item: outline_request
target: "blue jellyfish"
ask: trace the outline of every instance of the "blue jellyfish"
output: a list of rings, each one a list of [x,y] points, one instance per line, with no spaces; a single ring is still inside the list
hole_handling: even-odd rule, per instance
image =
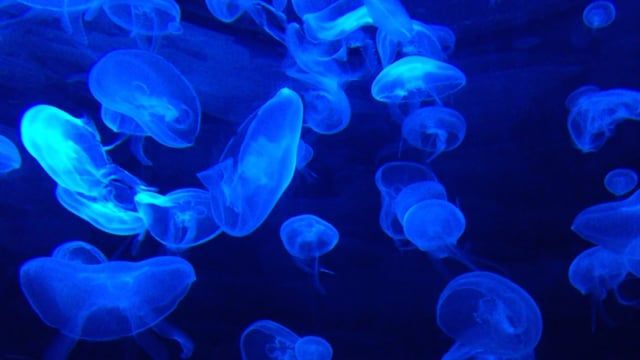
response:
[[[527,292],[509,280],[493,273],[475,271],[458,276],[447,285],[439,297],[437,308],[437,322],[442,331],[457,342],[442,358],[447,360],[476,358],[489,359],[504,359],[527,358],[531,356],[541,336],[542,330],[542,319],[538,306]]]
[[[615,20],[616,14],[616,10],[613,4],[609,1],[594,1],[585,8],[583,12],[583,20],[585,24],[590,28],[594,29],[598,29],[603,28],[608,26]]]
[[[314,155],[314,151],[313,148],[301,139],[298,146],[296,162],[296,169],[301,170],[305,168],[307,164],[311,161]]]
[[[299,95],[287,88],[282,88],[277,94],[246,120],[241,133],[230,142],[219,163],[197,175],[211,193],[212,213],[215,220],[226,234],[239,237],[248,235],[262,224],[290,183],[295,171],[299,141],[301,135],[303,107]]]
[[[280,360],[328,360],[332,359],[333,353],[331,346],[325,339],[315,336],[300,337],[287,328],[277,323],[270,320],[259,320],[249,325],[242,334],[240,341],[241,354],[243,360],[267,360],[271,359]]]
[[[288,253],[292,255],[297,265],[314,276],[314,282],[318,290],[322,293],[324,293],[319,281],[319,272],[323,270],[319,264],[319,257],[331,251],[336,245],[339,239],[339,233],[335,227],[326,221],[314,215],[306,214],[290,218],[281,225],[280,230],[280,237]]]
[[[412,30],[410,38],[404,41],[392,37],[382,29],[378,29],[376,33],[376,44],[382,65],[385,67],[394,62],[399,55],[404,56],[418,55],[441,61],[446,58],[446,51],[451,51],[455,44],[455,35],[447,28],[443,27],[436,27],[432,25],[427,25],[419,21],[412,20]],[[437,37],[443,31],[439,31],[440,28],[448,29],[450,35]]]
[[[632,241],[640,238],[640,227],[636,226],[640,223],[640,189],[628,198],[624,200],[605,203],[593,206],[586,209],[579,213],[574,220],[571,229],[582,238],[593,243],[618,253],[623,253]]]
[[[246,10],[249,14],[260,28],[261,28],[274,39],[282,43],[285,43],[286,32],[288,20],[284,13],[273,6],[263,1],[256,1]]]
[[[349,100],[343,89],[337,84],[330,81],[324,80],[310,86],[311,87],[301,93],[304,106],[304,123],[315,132],[326,135],[338,133],[346,128],[350,122],[351,116],[351,108]]]
[[[635,170],[619,168],[621,169],[615,169],[611,171],[605,176],[604,183],[607,190],[616,196],[620,196],[625,194],[629,192],[635,188],[638,182],[638,178]]]
[[[294,348],[295,356],[296,360],[330,360],[333,356],[333,350],[330,344],[323,338],[316,336],[307,336],[299,339]]]
[[[568,272],[569,280],[573,287],[579,291],[584,295],[590,295],[594,301],[598,302],[604,300],[610,291],[617,292],[618,287],[624,280],[628,271],[624,256],[620,254],[613,252],[601,246],[597,246],[588,249],[579,254],[572,262]]]
[[[309,39],[316,41],[331,41],[341,39],[365,26],[373,25],[373,21],[366,6],[360,0],[339,0],[329,6],[317,12],[303,15],[304,26],[304,30]]]
[[[39,9],[59,14],[63,28],[67,34],[76,34],[81,43],[86,43],[87,40],[82,21],[83,18],[89,20],[96,16],[102,5],[105,0],[17,0],[17,2],[24,4],[34,9]]]
[[[380,72],[373,82],[371,89],[371,94],[376,100],[389,103],[416,102],[439,99],[458,90],[466,84],[466,77],[461,71],[452,65],[422,56],[409,56],[396,61]]]
[[[244,13],[249,6],[256,2],[256,0],[206,0],[206,4],[211,14],[219,20],[227,23],[235,21],[238,18]]]
[[[429,154],[428,160],[432,160],[442,152],[451,150],[459,146],[464,138],[466,131],[466,123],[464,117],[459,113],[452,109],[440,106],[432,106],[422,108],[410,114],[404,121],[402,125],[402,134],[404,139],[411,145],[419,149],[423,150]]]
[[[193,145],[200,128],[201,109],[198,97],[190,84],[173,65],[160,56],[147,51],[137,50],[116,50],[107,54],[92,67],[89,76],[89,87],[92,94],[103,106],[120,113],[134,120],[146,133],[160,143],[168,147],[181,148]],[[131,135],[137,135],[137,131]]]
[[[140,163],[146,166],[151,166],[152,162],[147,158],[144,152],[144,139],[147,134],[145,130],[132,118],[128,116],[103,106],[101,108],[101,117],[106,126],[115,132],[121,134],[121,138],[117,140],[114,144],[104,147],[107,151],[112,149],[125,140],[130,136],[130,148],[133,154]]]
[[[403,188],[398,194],[394,202],[394,209],[398,220],[403,224],[407,212],[414,206],[423,201],[428,200],[447,200],[447,195],[444,186],[436,181],[430,180],[428,181],[420,181],[409,185]]]
[[[138,35],[155,36],[169,34],[177,34],[182,32],[182,28],[180,24],[181,11],[179,5],[173,0],[104,0],[103,8],[110,19],[119,26],[130,32],[132,36]]]
[[[56,358],[66,358],[77,340],[107,341],[129,336],[137,336],[148,329],[156,330],[162,335],[167,335],[179,341],[184,359],[192,354],[193,345],[186,335],[164,323],[163,319],[172,312],[188,292],[191,285],[195,280],[195,273],[189,262],[177,257],[157,257],[139,262],[107,261],[100,251],[88,244],[74,242],[54,251],[53,257],[43,257],[30,260],[20,268],[20,285],[25,296],[34,310],[44,323],[59,330],[64,336],[64,342],[54,349]]]
[[[364,0],[364,4],[374,24],[378,29],[386,34],[390,38],[400,42],[407,42],[412,36],[414,31],[412,21],[408,14],[399,0]]]
[[[17,148],[13,142],[4,136],[0,135],[0,174],[5,174],[21,167],[22,162],[20,154]]]
[[[156,239],[169,248],[180,251],[206,242],[217,236],[221,231],[220,226],[215,222],[211,213],[210,197],[209,193],[203,190],[191,188],[177,190],[163,196],[153,192],[140,192],[135,197],[136,206],[148,230]]]

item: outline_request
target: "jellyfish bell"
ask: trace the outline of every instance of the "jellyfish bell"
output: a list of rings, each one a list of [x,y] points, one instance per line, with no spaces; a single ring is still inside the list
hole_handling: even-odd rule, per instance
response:
[[[402,130],[403,138],[411,145],[428,153],[430,161],[442,152],[451,150],[459,146],[463,139],[466,133],[466,123],[464,117],[459,113],[452,109],[440,106],[432,106],[422,108],[410,114],[404,121],[402,125]]]
[[[283,326],[275,322],[268,320],[259,320],[249,325],[244,331],[241,337],[240,342],[241,355],[243,360],[291,359],[295,359],[295,346],[300,338],[290,330]]]
[[[5,174],[20,168],[22,163],[22,160],[19,152],[15,144],[5,136],[0,135],[0,174]]]
[[[588,28],[597,29],[603,28],[608,26],[615,20],[616,14],[616,10],[614,5],[609,1],[594,1],[585,8],[583,12],[583,21]]]
[[[618,287],[624,280],[628,271],[628,268],[623,256],[600,246],[595,246],[584,251],[577,256],[571,264],[568,275],[570,284],[584,295],[590,295],[594,301],[601,301],[605,299],[610,291],[617,292]]]
[[[252,0],[206,0],[207,7],[213,16],[219,20],[228,23],[235,21],[238,18],[245,12],[248,7],[252,5],[256,1]]]
[[[323,338],[316,336],[306,336],[299,339],[295,346],[295,355],[297,360],[331,360],[333,356],[333,351],[331,345]]]
[[[62,261],[73,262],[90,265],[102,264],[108,261],[105,255],[101,251],[91,244],[81,241],[69,241],[58,246],[53,252],[51,257]]]
[[[607,190],[611,193],[617,196],[621,196],[633,190],[637,186],[638,180],[637,174],[634,170],[622,168],[611,170],[605,177],[604,183]]]
[[[411,184],[402,189],[394,201],[394,208],[397,219],[403,224],[407,212],[414,206],[423,201],[428,200],[447,200],[447,195],[444,186],[436,181],[430,180],[428,181],[422,181]]]

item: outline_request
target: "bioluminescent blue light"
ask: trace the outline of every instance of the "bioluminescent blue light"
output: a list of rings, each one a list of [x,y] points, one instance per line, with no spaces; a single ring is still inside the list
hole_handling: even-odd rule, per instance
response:
[[[451,255],[458,240],[465,230],[466,224],[465,217],[459,209],[447,201],[443,200],[434,199],[420,202],[409,209],[404,216],[403,221],[404,232],[407,238],[418,248],[437,258],[443,258]]]
[[[583,20],[585,24],[590,28],[594,29],[598,29],[603,28],[608,26],[615,20],[616,14],[616,10],[613,4],[609,1],[594,1],[585,8],[583,12]]]
[[[245,131],[233,140],[219,163],[197,175],[211,193],[212,213],[215,220],[227,234],[234,236],[245,236],[254,231],[267,217],[292,179],[296,165],[298,148],[302,127],[303,105],[299,95],[287,88],[283,88],[248,119]]]
[[[261,28],[274,39],[282,43],[286,43],[286,33],[288,21],[286,14],[263,1],[255,1],[247,10],[250,15],[259,27]]]
[[[435,31],[433,26],[427,25],[419,21],[412,20],[412,30],[410,38],[404,41],[400,41],[388,35],[383,29],[379,29],[376,33],[376,43],[381,62],[384,67],[394,62],[398,56],[406,56],[417,55],[426,57],[441,61],[446,58],[445,48],[450,51],[449,48],[455,46],[455,35],[451,32],[450,36],[453,38],[453,44],[444,43],[440,43],[440,39],[435,36],[438,34],[438,27]],[[443,41],[452,41],[443,36]]]
[[[333,350],[330,344],[323,338],[315,336],[307,336],[301,338],[295,345],[295,358],[298,360],[331,360],[333,356]]]
[[[179,5],[173,0],[105,0],[103,6],[106,13],[114,23],[130,32],[133,35],[147,35],[151,36],[169,34],[175,34],[183,32],[180,23],[181,11]]]
[[[375,25],[389,37],[397,41],[404,42],[409,40],[413,34],[413,26],[411,18],[399,0],[364,0],[364,3],[372,20]]]
[[[245,10],[255,2],[254,0],[206,0],[206,4],[211,14],[219,20],[227,23],[235,21],[239,17],[245,12]]]
[[[568,128],[574,144],[583,152],[593,152],[601,148],[608,139],[614,134],[614,130],[618,123],[628,119],[640,121],[640,109],[637,105],[640,101],[640,92],[623,89],[617,89],[597,91],[592,85],[578,89],[568,96],[566,103],[570,110],[568,118]]]
[[[146,131],[136,121],[136,120],[124,114],[111,109],[103,105],[101,108],[101,118],[105,125],[115,132],[122,133],[130,135],[143,136],[147,135]]]
[[[590,295],[594,301],[600,301],[605,299],[609,291],[617,291],[618,286],[623,282],[628,271],[627,265],[624,258],[621,254],[615,253],[600,246],[596,246],[588,249],[579,254],[572,262],[568,273],[570,284],[584,295]]]
[[[51,257],[63,261],[73,262],[83,264],[94,265],[106,263],[108,260],[102,252],[94,246],[82,241],[71,241],[62,244],[55,249]]]
[[[637,277],[640,277],[640,239],[636,239],[629,244],[626,249],[623,255],[626,266],[628,271]],[[615,254],[619,256],[621,254]]]
[[[334,2],[336,0],[291,0],[291,3],[296,14],[301,18],[308,14],[315,13],[324,9]]]
[[[309,39],[316,41],[331,41],[341,39],[365,26],[373,25],[373,21],[366,7],[361,0],[339,0],[329,6],[315,13],[307,14],[303,16],[304,26],[304,30]]]
[[[452,65],[422,56],[409,56],[396,61],[381,71],[374,80],[371,89],[372,96],[379,101],[391,103],[424,101],[428,100],[439,99],[458,90],[466,84],[466,77],[461,71]]]
[[[20,154],[15,144],[5,136],[0,135],[0,174],[5,174],[21,167],[22,161]]]
[[[107,54],[94,65],[89,74],[89,88],[92,94],[103,106],[132,118],[144,129],[147,134],[163,145],[178,148],[192,146],[200,128],[201,109],[198,97],[190,84],[173,65],[160,56],[147,51],[137,50],[116,50]]]
[[[329,82],[322,82],[316,86],[312,86],[301,93],[304,105],[304,123],[315,132],[326,135],[338,133],[346,128],[349,124],[351,117],[351,108],[349,100],[343,89],[339,85]]]
[[[637,185],[638,179],[637,175],[635,171],[630,169],[621,168],[619,169],[615,169],[611,171],[605,176],[604,183],[607,190],[616,196],[620,196],[625,194],[629,192],[634,189]]]
[[[221,231],[220,226],[215,222],[211,213],[210,194],[206,191],[194,188],[178,189],[166,195],[149,192],[140,192],[135,197],[136,206],[150,233],[159,241],[171,249],[184,250],[201,244],[217,236]]]
[[[438,156],[442,152],[451,150],[459,146],[463,139],[466,133],[466,123],[464,117],[458,112],[452,109],[441,106],[432,106],[422,108],[410,114],[404,121],[402,125],[402,134],[404,139],[411,145],[428,153],[430,160]]]
[[[308,163],[312,160],[314,155],[314,151],[312,147],[301,139],[298,146],[296,162],[296,169],[299,170],[305,168]]]
[[[439,297],[437,308],[437,323],[444,333],[453,338],[457,342],[442,359],[466,359],[471,357],[462,355],[478,352],[493,354],[487,358],[511,359],[532,357],[535,347],[540,339],[542,331],[542,318],[538,306],[527,292],[509,280],[496,274],[476,271],[458,276],[447,285]]]
[[[280,360],[284,360],[295,359],[295,346],[299,339],[297,335],[285,327],[275,322],[268,320],[260,320],[253,323],[246,328],[241,336],[240,343],[241,354],[243,360],[267,360],[271,359]]]
[[[415,205],[426,200],[447,200],[447,196],[446,191],[443,185],[436,181],[431,180],[429,181],[422,181],[411,184],[403,188],[397,196],[394,202],[394,209],[398,220],[403,223],[407,212]]]
[[[579,213],[574,220],[571,229],[582,238],[595,244],[616,252],[620,253],[624,252],[631,242],[640,238],[640,228],[638,225],[640,222],[640,189],[624,200],[599,204],[588,208]]]

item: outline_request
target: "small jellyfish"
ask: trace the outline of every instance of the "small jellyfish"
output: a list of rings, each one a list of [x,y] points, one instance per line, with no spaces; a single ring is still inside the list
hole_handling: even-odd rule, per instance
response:
[[[456,111],[452,109],[440,106],[432,106],[422,108],[410,114],[404,121],[402,125],[402,134],[404,139],[411,145],[419,149],[426,151],[429,155],[428,161],[433,159],[443,152],[451,150],[459,146],[464,138],[466,131],[466,122],[462,115]]]
[[[319,264],[319,257],[331,251],[336,245],[339,239],[339,233],[335,227],[326,221],[314,215],[306,214],[293,217],[284,222],[280,228],[280,237],[287,251],[294,259],[299,266],[306,271],[313,274],[316,287],[321,293],[324,293],[319,281],[319,273],[322,269]]]
[[[297,360],[331,360],[333,356],[333,350],[330,344],[323,338],[315,336],[307,336],[299,339],[295,346],[295,355]]]
[[[0,174],[5,174],[21,167],[22,162],[20,154],[15,144],[5,136],[0,135]]]
[[[315,132],[326,135],[335,134],[343,130],[349,125],[351,117],[351,108],[349,100],[343,89],[337,84],[333,82],[322,80],[315,84],[311,85],[308,89],[301,92],[304,106],[304,123]]]
[[[409,56],[396,61],[380,72],[373,82],[371,89],[371,94],[376,100],[389,103],[416,102],[439,99],[458,90],[466,84],[466,77],[461,71],[452,65],[422,56]]]
[[[583,20],[585,24],[590,28],[594,29],[598,29],[603,28],[608,26],[615,20],[616,14],[616,10],[613,4],[609,1],[594,1],[585,8],[583,12]]]
[[[235,21],[238,18],[245,12],[247,8],[253,4],[256,0],[206,0],[206,4],[211,14],[219,20],[228,23]]]
[[[394,202],[394,209],[398,220],[403,224],[407,212],[415,205],[426,200],[447,200],[447,195],[444,186],[436,181],[431,180],[427,181],[422,181],[411,184],[402,189],[397,196]]]
[[[307,164],[311,161],[314,155],[314,151],[313,148],[301,139],[298,146],[296,164],[296,169],[301,170],[305,168]]]
[[[630,169],[624,169],[615,169],[611,171],[605,176],[604,183],[607,190],[611,193],[617,196],[621,196],[629,192],[635,188],[638,182],[638,178],[636,172]]]
[[[475,271],[458,276],[447,285],[439,297],[437,308],[437,322],[442,331],[457,342],[442,358],[448,360],[473,358],[502,359],[529,358],[532,354],[542,334],[542,318],[538,306],[527,292],[509,280],[493,273]]]
[[[316,336],[312,336],[300,337],[284,326],[269,320],[259,320],[248,326],[243,333],[240,340],[240,347],[243,360],[331,360],[333,355],[333,351],[330,344],[323,338]]]
[[[412,23],[412,30],[410,38],[403,41],[393,38],[382,29],[379,29],[376,34],[376,44],[383,68],[394,62],[399,55],[404,56],[418,55],[441,61],[445,59],[447,52],[450,52],[455,45],[455,36],[448,28],[429,25],[413,20]],[[446,29],[451,33],[446,36],[440,34],[445,30],[438,30],[442,28]]]
[[[136,206],[150,233],[160,242],[171,249],[180,251],[199,245],[216,237],[221,231],[220,226],[215,222],[211,213],[210,198],[209,193],[203,190],[191,188],[187,188],[174,191],[164,196],[151,192],[140,192],[135,197]]]
[[[304,30],[309,39],[316,41],[329,41],[338,40],[343,38],[365,26],[373,25],[373,21],[366,6],[360,0],[338,0],[329,6],[317,12],[303,15]]]
[[[108,16],[114,23],[130,32],[132,36],[138,35],[155,36],[170,34],[177,34],[182,32],[182,28],[180,24],[181,11],[179,5],[173,0],[104,0],[103,8]]]
[[[152,329],[160,334],[171,337],[180,342],[183,358],[190,357],[194,345],[185,334],[165,323],[163,319],[172,312],[188,292],[195,279],[195,273],[189,262],[177,257],[157,257],[139,262],[107,261],[99,250],[86,243],[74,242],[57,248],[52,257],[43,257],[30,260],[20,268],[20,285],[25,296],[34,310],[44,323],[59,330],[64,337],[52,350],[54,358],[66,358],[77,340],[107,341],[129,336],[138,336],[148,329]]]
[[[600,246],[596,246],[588,249],[577,256],[572,262],[568,272],[569,280],[573,287],[579,291],[584,295],[590,295],[594,301],[600,302],[605,299],[610,291],[617,292],[618,287],[624,280],[628,271],[627,265],[624,258],[621,254],[615,253]]]

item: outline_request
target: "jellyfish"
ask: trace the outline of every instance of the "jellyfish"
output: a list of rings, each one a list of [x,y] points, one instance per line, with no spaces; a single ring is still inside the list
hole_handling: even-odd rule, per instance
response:
[[[442,331],[455,340],[455,345],[442,357],[446,360],[476,358],[506,359],[531,357],[542,333],[542,319],[538,306],[527,292],[509,280],[493,273],[476,271],[463,274],[452,280],[441,293],[437,307],[437,322]]]
[[[411,19],[399,0],[364,0],[364,4],[374,24],[389,37],[397,41],[404,42],[409,40],[413,34],[413,24]]]
[[[164,196],[153,192],[140,192],[135,197],[136,206],[149,232],[160,242],[171,249],[180,251],[199,245],[216,237],[221,231],[220,226],[215,222],[211,213],[210,198],[209,193],[203,190],[192,188],[187,188],[174,191]]]
[[[44,323],[60,331],[62,338],[53,350],[57,358],[66,358],[77,340],[108,341],[129,336],[139,336],[149,329],[174,338],[182,347],[182,358],[190,357],[194,346],[185,334],[165,323],[163,319],[172,312],[188,292],[191,285],[195,280],[195,273],[189,262],[177,257],[157,257],[139,262],[108,261],[98,249],[86,243],[74,242],[57,248],[52,257],[35,258],[23,264],[20,270],[20,284],[23,292],[33,309]]]
[[[621,169],[615,169],[609,172],[604,179],[604,183],[607,190],[611,193],[617,196],[623,195],[629,192],[635,188],[638,182],[638,178],[636,172],[630,169],[619,168]]]
[[[328,360],[332,359],[333,351],[330,344],[323,338],[316,336],[307,336],[301,338],[290,330],[282,325],[270,320],[259,320],[249,325],[242,334],[240,341],[241,354],[243,360],[266,360],[270,359],[281,360]]]
[[[640,223],[640,189],[628,198],[620,201],[609,202],[593,206],[586,209],[579,213],[574,220],[571,229],[582,238],[597,245],[618,253],[623,253],[632,241],[640,238],[640,228],[636,225]]]
[[[245,12],[247,8],[253,4],[257,0],[206,0],[206,4],[211,14],[219,20],[228,23],[235,21],[238,18]]]
[[[15,144],[5,136],[0,135],[0,174],[5,174],[21,167],[22,162],[20,154]]]
[[[296,169],[299,170],[304,169],[306,166],[312,159],[314,155],[314,151],[313,148],[301,139],[298,146],[296,162]]]
[[[577,256],[573,261],[569,269],[569,280],[573,287],[579,291],[584,295],[590,295],[594,301],[601,301],[605,299],[610,291],[617,292],[618,287],[624,280],[628,271],[627,265],[622,255],[611,251],[601,246],[595,246],[584,251]]]
[[[24,4],[34,9],[46,10],[60,15],[61,23],[64,30],[67,34],[76,34],[78,40],[85,44],[87,40],[82,21],[83,19],[90,20],[95,17],[103,4],[104,0],[17,0],[17,2]]]
[[[301,92],[304,106],[304,113],[303,117],[305,125],[320,134],[327,135],[335,134],[343,130],[349,125],[351,117],[351,108],[349,100],[343,89],[336,83],[329,80],[322,79],[318,77],[317,81],[313,81],[308,89]]]
[[[182,28],[180,24],[181,11],[179,5],[173,0],[104,0],[103,8],[108,16],[114,23],[130,32],[132,36],[140,35],[151,36],[156,36],[168,34],[178,34],[182,32]]]
[[[316,336],[307,336],[301,338],[296,342],[294,350],[295,354],[297,360],[331,360],[333,356],[333,350],[330,344],[323,338]]]
[[[616,14],[616,10],[613,4],[609,1],[594,1],[585,8],[583,12],[583,20],[586,26],[593,29],[598,29],[603,28],[608,26],[615,20]]]
[[[394,62],[400,53],[403,56],[418,55],[441,61],[446,58],[446,51],[451,51],[455,44],[455,36],[448,28],[431,25],[427,25],[419,21],[413,20],[411,35],[407,40],[401,40],[392,37],[380,27],[376,33],[376,43],[382,64],[385,67]],[[439,28],[447,29],[450,33],[446,36],[435,37],[439,34],[445,31],[440,31]]]
[[[464,138],[466,131],[466,123],[462,115],[456,111],[452,109],[440,106],[431,106],[422,108],[410,114],[404,121],[402,125],[402,133],[403,137],[409,144],[430,154],[428,158],[429,162],[443,152],[451,150],[459,146]]]
[[[130,136],[130,148],[134,156],[142,164],[146,166],[151,166],[152,162],[147,157],[144,152],[144,139],[147,134],[145,130],[132,118],[123,114],[102,106],[101,111],[101,117],[104,123],[113,131],[122,135],[113,145],[103,147],[108,151],[112,149],[128,138]]]
[[[89,76],[89,87],[92,94],[103,106],[131,118],[150,136],[160,143],[168,147],[181,148],[193,145],[200,128],[201,107],[198,97],[190,84],[173,65],[160,56],[147,51],[137,50],[116,50],[107,54],[92,67]],[[137,130],[130,135],[140,135]]]
[[[336,245],[339,239],[339,233],[335,227],[326,221],[314,215],[309,214],[305,214],[290,218],[281,225],[280,230],[280,236],[286,250],[294,259],[297,265],[307,272],[313,274],[315,287],[322,293],[325,293],[319,281],[319,271],[328,271],[320,267],[319,262],[319,257],[331,251]]]
[[[284,88],[246,120],[241,133],[230,142],[219,163],[198,174],[200,181],[209,189],[211,196],[212,216],[226,234],[239,237],[248,235],[262,224],[290,183],[295,171],[298,147],[301,133],[303,108],[300,96],[288,88]]]
[[[331,41],[341,39],[363,27],[373,25],[374,21],[371,17],[367,8],[360,0],[339,0],[323,9],[314,13],[307,14],[303,16],[304,30],[308,38],[314,41]]]
[[[436,181],[430,180],[426,181],[420,181],[409,185],[403,188],[398,194],[393,205],[397,219],[403,224],[407,212],[414,206],[423,201],[428,200],[447,200],[447,196],[446,191],[443,185]]]
[[[261,28],[274,39],[282,43],[286,43],[285,39],[288,20],[285,14],[281,11],[263,1],[255,1],[247,10],[247,11],[259,27]]]

